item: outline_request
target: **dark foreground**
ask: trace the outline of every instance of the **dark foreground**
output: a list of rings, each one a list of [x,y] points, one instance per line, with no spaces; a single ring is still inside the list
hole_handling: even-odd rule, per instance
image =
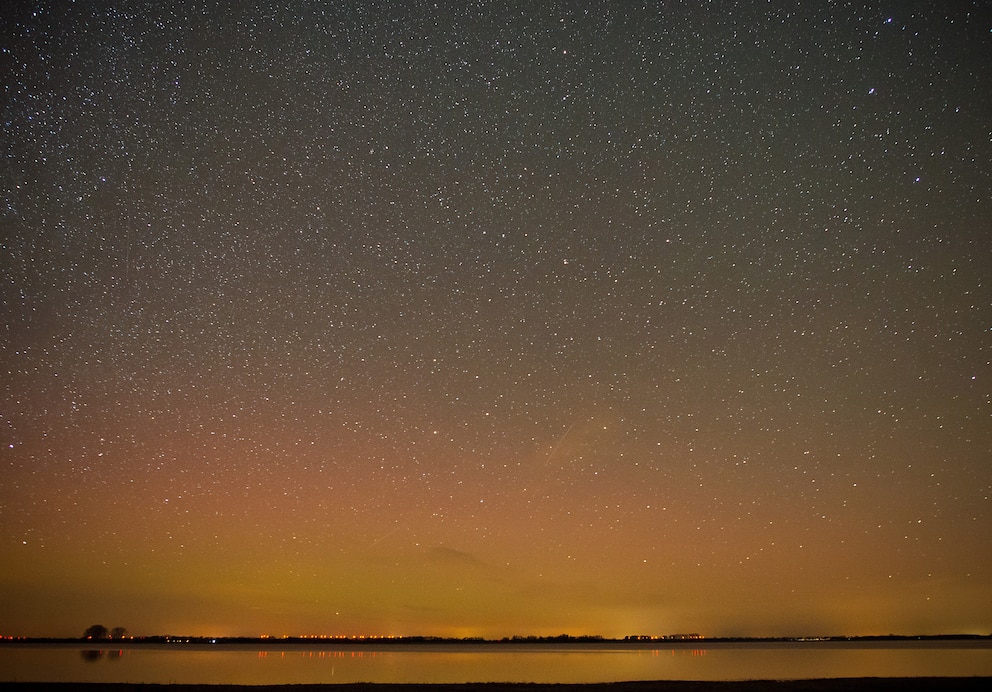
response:
[[[723,681],[650,681],[586,684],[475,683],[467,684],[383,684],[361,683],[314,685],[309,684],[244,686],[234,685],[175,685],[112,683],[0,683],[0,689],[30,692],[311,692],[766,692],[800,692],[903,691],[914,692],[938,690],[988,691],[992,677],[933,677],[929,678],[847,678],[777,681],[771,680]]]

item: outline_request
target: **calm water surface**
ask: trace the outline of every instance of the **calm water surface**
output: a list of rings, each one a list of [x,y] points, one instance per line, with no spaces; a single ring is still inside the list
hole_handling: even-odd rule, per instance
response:
[[[494,644],[400,645],[334,648],[292,645],[261,648],[242,645],[139,645],[99,652],[79,645],[0,645],[0,681],[119,682],[214,684],[292,684],[366,682],[389,683],[538,682],[574,683],[677,679],[700,680],[787,679],[834,677],[992,676],[992,643],[986,641],[840,643],[836,642],[671,644],[535,645]]]

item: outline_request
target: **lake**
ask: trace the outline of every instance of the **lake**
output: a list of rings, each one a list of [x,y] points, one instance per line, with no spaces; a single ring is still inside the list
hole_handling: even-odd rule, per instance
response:
[[[948,641],[717,643],[666,643],[658,642],[583,644],[444,644],[338,645],[267,644],[263,646],[240,644],[141,644],[97,651],[89,644],[0,644],[0,682],[123,682],[205,684],[299,684],[359,682],[400,683],[526,682],[579,683],[645,680],[718,680],[856,677],[992,676],[992,641],[956,640]]]

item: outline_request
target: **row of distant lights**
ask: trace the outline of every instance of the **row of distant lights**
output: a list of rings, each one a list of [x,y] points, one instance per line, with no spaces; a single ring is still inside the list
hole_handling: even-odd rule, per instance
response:
[[[284,635],[277,637],[270,635],[261,635],[259,639],[288,639],[292,638],[299,639],[345,640],[382,640],[395,639],[395,635],[344,635],[310,634],[308,635],[300,635],[294,636],[288,635]]]

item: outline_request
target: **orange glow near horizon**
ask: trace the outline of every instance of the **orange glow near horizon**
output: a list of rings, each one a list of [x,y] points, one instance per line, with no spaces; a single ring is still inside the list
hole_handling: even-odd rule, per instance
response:
[[[718,637],[992,633],[992,228],[990,26],[972,6],[929,2],[892,18],[846,3],[739,3],[738,11],[715,13],[699,4],[402,3],[358,9],[346,3],[191,9],[175,2],[128,14],[88,3],[13,4],[0,35],[4,60],[0,384],[0,628],[10,636],[78,637],[95,622],[141,635],[373,637],[657,636],[688,631]]]

